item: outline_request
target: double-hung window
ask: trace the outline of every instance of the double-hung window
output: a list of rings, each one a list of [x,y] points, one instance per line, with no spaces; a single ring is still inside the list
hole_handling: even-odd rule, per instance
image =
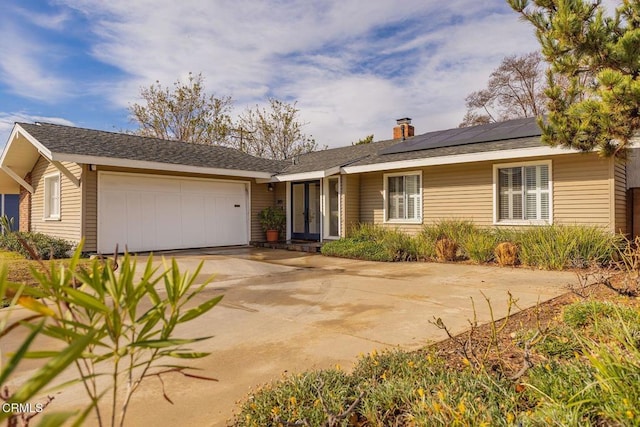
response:
[[[420,171],[400,174],[388,174],[384,176],[385,206],[385,221],[390,222],[421,222],[422,205],[421,176]]]
[[[517,222],[540,223],[549,223],[551,216],[550,164],[526,164],[519,166],[502,167],[497,164],[496,169],[497,199],[496,213],[498,222]]]
[[[44,177],[44,219],[49,220],[60,220],[60,173],[49,175]]]

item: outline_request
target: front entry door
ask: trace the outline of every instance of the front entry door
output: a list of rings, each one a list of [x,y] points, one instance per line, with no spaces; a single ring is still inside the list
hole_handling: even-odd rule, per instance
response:
[[[292,239],[313,240],[319,241],[320,237],[320,225],[321,221],[320,206],[320,181],[297,182],[292,184]]]

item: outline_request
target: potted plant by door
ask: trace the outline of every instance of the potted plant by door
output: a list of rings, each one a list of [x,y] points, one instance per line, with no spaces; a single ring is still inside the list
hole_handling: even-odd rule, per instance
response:
[[[263,229],[266,234],[267,242],[277,242],[279,233],[284,227],[286,219],[283,209],[275,207],[268,207],[259,212],[259,220]]]

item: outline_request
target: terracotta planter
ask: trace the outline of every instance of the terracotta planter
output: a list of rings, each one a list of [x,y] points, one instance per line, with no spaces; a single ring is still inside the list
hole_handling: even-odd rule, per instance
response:
[[[266,232],[266,236],[267,242],[273,243],[278,241],[278,234],[279,234],[278,230],[267,230]]]

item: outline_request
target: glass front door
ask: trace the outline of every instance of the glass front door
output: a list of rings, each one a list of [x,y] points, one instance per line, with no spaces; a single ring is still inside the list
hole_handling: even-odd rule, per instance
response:
[[[320,222],[321,218],[320,207],[320,181],[309,181],[303,182],[292,183],[292,238],[304,240],[320,240]]]

